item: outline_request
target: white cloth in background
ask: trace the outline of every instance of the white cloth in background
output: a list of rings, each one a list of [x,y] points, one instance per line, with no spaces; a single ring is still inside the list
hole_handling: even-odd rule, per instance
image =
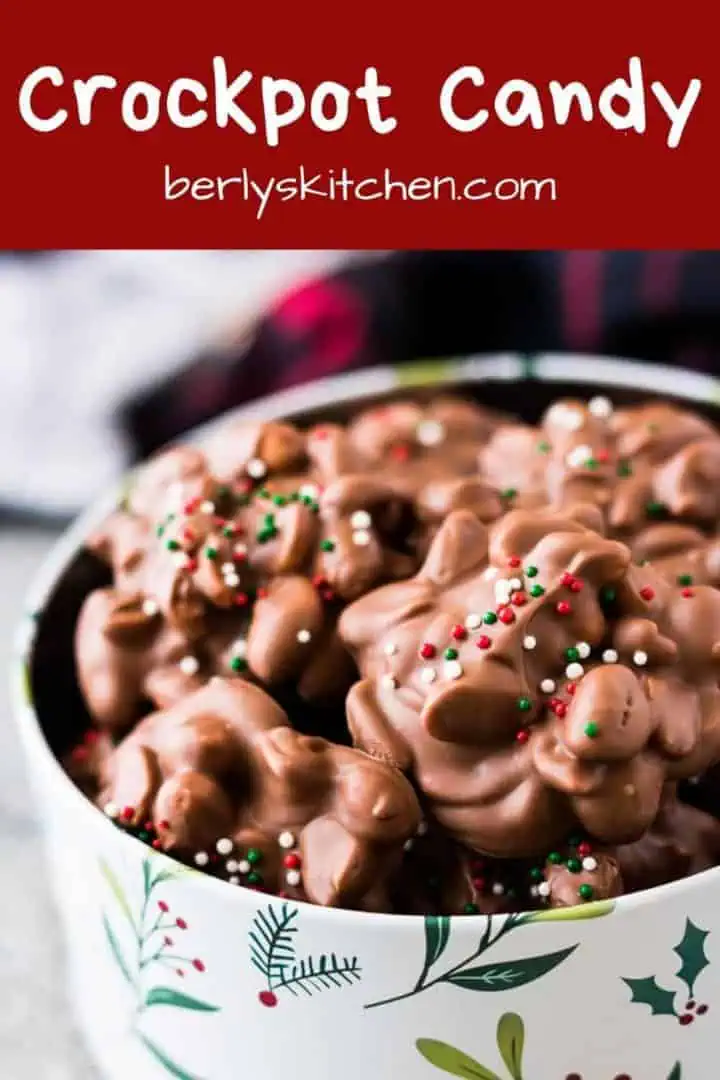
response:
[[[181,367],[219,333],[229,320],[252,319],[272,297],[301,278],[322,271],[342,260],[349,253],[322,251],[257,251],[161,252],[64,252],[26,259],[0,255],[0,505],[55,514],[73,514],[121,472],[128,458],[122,435],[114,425],[114,410],[128,395]]]

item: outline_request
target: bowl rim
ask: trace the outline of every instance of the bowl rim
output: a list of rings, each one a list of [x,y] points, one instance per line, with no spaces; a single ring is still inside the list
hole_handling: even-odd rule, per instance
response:
[[[600,387],[643,390],[655,397],[668,396],[720,409],[720,378],[679,368],[611,356],[559,352],[533,354],[494,353],[417,362],[396,367],[380,366],[332,376],[278,392],[232,409],[182,436],[182,443],[200,443],[231,420],[290,419],[302,412],[404,390],[427,388],[443,391],[489,380],[510,383],[522,380],[590,384]],[[40,612],[89,534],[117,505],[140,465],[130,471],[76,518],[49,549],[26,592],[24,613],[15,633],[11,675],[11,711],[17,724],[31,773],[39,763],[53,780],[58,793],[99,828],[106,829],[107,843],[125,845],[129,856],[150,856],[184,866],[167,854],[155,851],[120,829],[74,785],[47,742],[32,698],[29,675]],[[425,916],[361,911],[322,907],[297,900],[304,917],[395,929],[413,929],[421,924]],[[615,911],[627,911],[696,890],[720,879],[720,866],[613,900]],[[234,892],[238,904],[256,903],[259,893],[189,868],[189,876],[202,888],[219,891],[226,902]],[[487,915],[461,915],[461,925],[473,926]],[[577,362],[583,363],[583,375],[578,377]]]

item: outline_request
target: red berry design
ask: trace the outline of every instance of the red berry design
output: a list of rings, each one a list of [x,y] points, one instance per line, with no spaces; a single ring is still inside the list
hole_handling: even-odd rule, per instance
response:
[[[273,1008],[278,1004],[277,996],[271,991],[261,991],[258,996],[260,1003],[266,1007]]]
[[[687,1002],[686,1007],[686,1011],[691,1011],[695,1009],[696,1007],[696,1002],[692,999]]]
[[[192,960],[192,965],[198,972],[202,973],[206,971],[205,965],[202,960],[196,958]]]
[[[710,1007],[706,1004],[702,1004],[697,1007],[696,1011],[698,1015],[705,1015],[708,1011]]]
[[[176,968],[176,973],[179,977],[183,977],[184,979],[185,973],[182,969],[178,968],[177,970]]]
[[[168,936],[164,936],[164,945],[167,947],[172,947],[174,943],[172,938]]]
[[[176,925],[179,929],[183,930],[187,929],[187,922],[181,918],[176,919]]]
[[[159,910],[163,913],[167,913],[169,911],[169,907],[167,903],[163,901],[158,901],[158,906]]]
[[[694,1015],[686,1013],[679,1017],[679,1022],[681,1026],[686,1026],[690,1024],[694,1021]]]

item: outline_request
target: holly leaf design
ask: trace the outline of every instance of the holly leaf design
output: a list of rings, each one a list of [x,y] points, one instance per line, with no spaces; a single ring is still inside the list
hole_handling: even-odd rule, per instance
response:
[[[684,935],[680,943],[674,947],[674,951],[681,960],[681,966],[676,976],[688,987],[689,997],[693,996],[695,983],[700,973],[710,964],[705,952],[704,943],[710,932],[702,930],[687,919]]]
[[[426,949],[425,972],[439,959],[447,946],[450,935],[450,918],[446,916],[437,916],[427,915],[425,919],[425,935]]]
[[[497,1075],[458,1049],[446,1043],[429,1039],[417,1039],[416,1046],[418,1052],[433,1066],[451,1075],[469,1080],[499,1080]]]
[[[524,1025],[520,1016],[514,1013],[505,1013],[499,1020],[497,1030],[497,1044],[503,1060],[513,1080],[522,1080],[522,1060],[524,1048]]]
[[[456,986],[475,991],[502,991],[516,988],[536,980],[555,968],[571,955],[577,947],[576,945],[556,952],[517,960],[503,961],[460,970],[450,975],[444,980]]]
[[[624,978],[623,980],[630,989],[632,996],[630,1000],[634,1003],[645,1004],[650,1007],[652,1015],[677,1015],[674,1003],[675,999],[675,993],[660,986],[654,976],[638,979],[630,979]]]
[[[218,1007],[186,994],[167,987],[158,986],[151,989],[145,997],[144,1007],[148,1008],[155,1005],[165,1005],[200,1012],[215,1012],[219,1011]]]

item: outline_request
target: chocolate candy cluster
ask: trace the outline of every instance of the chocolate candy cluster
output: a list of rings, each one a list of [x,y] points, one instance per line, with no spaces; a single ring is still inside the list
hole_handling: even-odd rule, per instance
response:
[[[76,630],[77,673],[95,727],[67,764],[72,775],[118,824],[161,849],[234,883],[324,905],[388,911],[457,913],[571,905],[656,885],[720,862],[720,824],[710,812],[720,746],[720,437],[704,419],[669,405],[652,403],[615,411],[607,399],[557,401],[534,429],[451,396],[429,403],[403,401],[366,410],[349,423],[299,429],[287,423],[229,424],[201,449],[175,447],[141,470],[124,505],[89,541],[89,549],[110,568],[112,584],[87,596]]]

